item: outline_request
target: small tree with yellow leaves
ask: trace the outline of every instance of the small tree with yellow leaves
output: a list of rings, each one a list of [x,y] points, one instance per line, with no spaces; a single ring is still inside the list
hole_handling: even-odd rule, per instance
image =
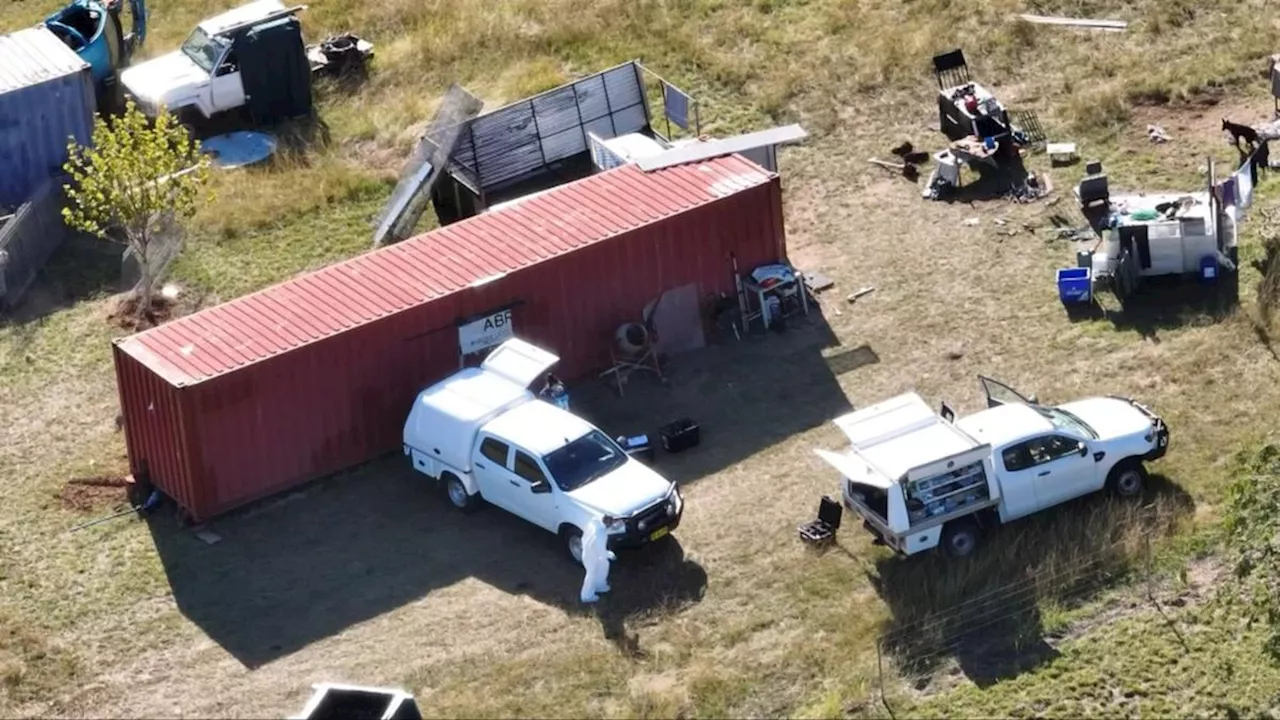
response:
[[[64,168],[73,181],[65,187],[69,203],[62,211],[68,226],[129,247],[136,259],[142,276],[135,289],[136,313],[139,318],[149,311],[157,278],[154,274],[152,249],[165,230],[194,215],[208,179],[209,160],[175,117],[162,109],[153,123],[129,101],[123,114],[108,121],[96,119],[90,147],[69,144],[69,158]]]

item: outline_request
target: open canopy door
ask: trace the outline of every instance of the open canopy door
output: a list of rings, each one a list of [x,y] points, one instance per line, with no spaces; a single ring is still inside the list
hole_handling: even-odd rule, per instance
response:
[[[867,485],[881,489],[886,490],[893,485],[892,479],[870,471],[865,462],[854,458],[846,454],[841,454],[822,449],[815,449],[814,452],[836,470],[845,478],[860,484]]]
[[[1003,383],[979,374],[979,379],[987,400],[987,406],[991,408],[1006,404],[1035,404],[1034,396],[1030,397],[1025,396]]]
[[[560,359],[555,355],[516,337],[505,342],[490,353],[481,364],[482,370],[499,375],[523,387],[528,387],[547,372]]]

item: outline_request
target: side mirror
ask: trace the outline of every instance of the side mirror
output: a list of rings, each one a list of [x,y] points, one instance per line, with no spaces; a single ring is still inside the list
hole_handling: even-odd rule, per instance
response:
[[[548,494],[552,490],[549,481],[543,480],[530,485],[530,491],[534,494]]]
[[[1085,457],[1088,453],[1088,447],[1083,441],[1078,444],[1078,451],[1081,457]]]

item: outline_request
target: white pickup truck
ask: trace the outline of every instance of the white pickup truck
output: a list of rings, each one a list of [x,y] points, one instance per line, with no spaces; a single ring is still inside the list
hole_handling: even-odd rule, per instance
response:
[[[258,86],[260,92],[284,92],[279,86],[280,68],[262,67],[263,62],[278,64],[281,58],[279,53],[296,56],[295,61],[305,67],[307,62],[300,32],[294,25],[278,29],[285,39],[275,43],[275,56],[265,55],[254,46],[250,32],[256,27],[286,18],[302,8],[288,8],[279,0],[256,0],[202,21],[192,31],[179,49],[128,68],[121,75],[121,83],[143,112],[154,117],[162,106],[178,115],[197,111],[206,118],[244,106],[251,92],[245,85]]]
[[[1019,518],[1106,488],[1123,498],[1141,495],[1146,477],[1144,462],[1161,458],[1168,449],[1169,431],[1163,420],[1139,403],[1120,397],[1096,397],[1056,406],[1044,406],[991,379],[980,377],[987,395],[988,409],[957,420],[948,405],[936,413],[917,393],[907,393],[835,419],[852,444],[843,454],[818,449],[817,454],[842,474],[842,498],[847,509],[860,516],[878,541],[907,556],[941,546],[953,558],[972,554],[985,527]]]
[[[682,517],[683,500],[675,485],[626,453],[614,440],[586,421],[553,404],[538,399],[528,388],[559,360],[556,356],[519,339],[508,340],[490,353],[479,368],[467,368],[420,393],[403,427],[403,450],[418,471],[442,482],[451,504],[464,511],[473,510],[482,499],[558,535],[573,558],[580,561],[582,529],[592,517],[606,520],[610,547],[641,545],[661,538],[677,528]]]

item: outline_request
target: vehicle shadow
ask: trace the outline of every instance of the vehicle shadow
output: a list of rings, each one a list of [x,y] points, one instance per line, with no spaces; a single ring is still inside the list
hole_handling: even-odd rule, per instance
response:
[[[148,518],[149,527],[179,610],[246,667],[256,668],[352,626],[414,602],[467,578],[577,614],[594,611],[579,602],[584,570],[567,556],[556,537],[506,512],[488,506],[469,516],[455,510],[430,482],[393,457],[311,486],[304,491],[224,517],[210,528],[220,540],[210,545],[176,522],[171,513],[157,512]],[[660,607],[677,607],[702,600],[707,574],[673,538],[650,547],[620,554],[609,575],[613,589],[597,609],[607,633],[623,628],[630,617]]]
[[[880,647],[902,676],[923,690],[949,662],[978,687],[985,687],[1038,667],[1059,654],[1053,642],[1071,631],[1056,620],[1105,591],[1143,572],[1149,559],[1148,540],[1168,535],[1195,511],[1192,497],[1163,475],[1150,476],[1147,495],[1140,503],[1095,495],[987,532],[975,556],[957,561],[934,553],[912,558],[880,555],[867,577],[891,610],[891,618],[881,632]]]
[[[1211,325],[1229,317],[1239,305],[1239,273],[1222,273],[1220,282],[1208,286],[1192,279],[1171,276],[1167,277],[1145,278],[1140,289],[1121,303],[1118,310],[1108,310],[1107,315],[1117,330],[1133,330],[1148,339],[1159,341],[1159,331],[1189,326]]]

